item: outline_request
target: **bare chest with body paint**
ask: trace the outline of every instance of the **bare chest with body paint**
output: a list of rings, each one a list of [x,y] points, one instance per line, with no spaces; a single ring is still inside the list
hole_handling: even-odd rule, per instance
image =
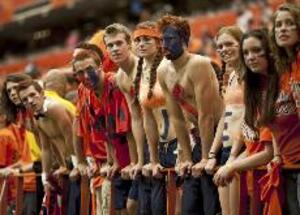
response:
[[[172,64],[168,65],[167,68],[167,72],[165,76],[165,82],[169,92],[174,98],[175,99],[174,95],[173,95],[175,91],[178,91],[179,97],[187,103],[196,108],[196,104],[195,97],[193,80],[191,80],[190,76],[193,69],[192,70],[193,66],[190,61],[188,64],[176,70]],[[184,114],[188,120],[192,122],[193,124],[197,125],[197,117],[183,109]],[[181,103],[180,102],[176,100],[177,103]]]

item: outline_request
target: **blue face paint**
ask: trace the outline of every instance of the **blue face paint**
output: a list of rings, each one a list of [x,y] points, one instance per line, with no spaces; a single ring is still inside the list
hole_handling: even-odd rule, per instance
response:
[[[167,26],[163,31],[163,37],[162,35],[164,54],[165,52],[165,57],[170,60],[175,60],[181,56],[184,50],[183,45],[183,38],[180,38],[179,32],[178,31],[175,27],[171,26]]]
[[[98,85],[99,81],[99,77],[96,70],[94,68],[90,67],[86,70],[87,78],[88,76],[88,81],[92,89],[96,89]]]

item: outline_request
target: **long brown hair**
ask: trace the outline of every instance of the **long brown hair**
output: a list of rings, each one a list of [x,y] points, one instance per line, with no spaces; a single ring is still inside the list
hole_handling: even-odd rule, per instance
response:
[[[16,73],[18,74],[11,74],[7,75],[5,80],[3,86],[1,94],[1,103],[3,107],[6,112],[7,117],[10,122],[15,122],[17,117],[17,114],[19,110],[25,109],[23,105],[21,104],[17,106],[10,100],[8,93],[6,89],[7,87],[7,83],[10,82],[16,83],[20,84],[20,83],[32,80],[32,79],[29,75],[20,73]]]
[[[246,33],[243,36],[240,43],[240,51],[241,61],[244,65],[245,69],[244,80],[244,91],[245,113],[245,121],[254,131],[257,126],[268,123],[274,116],[274,107],[275,99],[277,98],[278,90],[272,91],[269,90],[270,86],[272,88],[276,86],[275,90],[278,89],[278,75],[275,70],[274,65],[274,60],[271,55],[269,43],[268,38],[268,33],[266,29],[261,29],[257,30],[253,30]],[[268,64],[268,72],[266,78],[264,75],[252,72],[245,64],[245,61],[242,49],[243,42],[250,37],[253,37],[259,40],[264,51],[264,56],[267,60]],[[262,86],[262,84],[267,84],[267,93],[266,98],[264,98]],[[257,115],[258,111],[260,115],[259,122]]]
[[[300,41],[298,38],[298,42],[295,45],[292,50],[292,56],[289,56],[285,49],[283,47],[279,47],[276,42],[275,35],[275,22],[279,12],[286,11],[290,12],[290,13],[294,19],[296,24],[298,33],[298,37],[300,37],[300,8],[298,5],[294,4],[287,3],[282,5],[281,5],[277,11],[274,14],[272,18],[272,23],[273,25],[272,30],[270,34],[270,42],[273,55],[274,53],[275,65],[276,69],[279,74],[281,74],[291,69],[291,65],[292,63],[295,59],[300,48]]]
[[[150,74],[149,87],[147,98],[149,99],[152,97],[153,93],[153,88],[156,82],[157,76],[157,68],[159,65],[163,57],[161,45],[160,47],[159,45],[157,53],[151,66]],[[135,101],[138,101],[139,91],[141,78],[143,67],[144,58],[140,57],[138,62],[137,69],[137,73],[134,81],[135,97]],[[156,29],[157,27],[156,23],[148,21],[144,22],[143,22],[137,25],[136,29]],[[157,42],[158,45],[159,43],[159,41],[155,41]],[[157,38],[154,39],[158,40]]]

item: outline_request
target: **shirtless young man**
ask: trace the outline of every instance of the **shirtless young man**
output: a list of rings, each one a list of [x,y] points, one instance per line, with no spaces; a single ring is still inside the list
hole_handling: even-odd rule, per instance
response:
[[[131,114],[132,131],[136,144],[138,158],[130,162],[134,165],[131,169],[134,178],[137,174],[137,173],[141,172],[142,166],[145,164],[143,155],[144,151],[145,135],[143,128],[143,125],[141,117],[141,112],[140,107],[137,101],[135,101],[133,83],[133,81],[136,75],[137,59],[134,55],[131,50],[131,37],[129,29],[121,24],[116,23],[106,27],[104,31],[104,42],[107,48],[108,53],[112,61],[119,66],[119,70],[117,71],[116,80],[118,86],[123,93],[127,101]]]
[[[136,145],[137,146],[131,146],[131,154],[136,156],[131,156],[131,165],[127,168],[123,170],[123,174],[127,175],[128,172],[133,180],[134,178],[131,191],[129,195],[129,200],[127,203],[128,212],[133,214],[136,209],[136,202],[139,198],[140,210],[142,210],[149,200],[149,193],[145,193],[147,185],[143,180],[137,180],[137,176],[141,173],[143,165],[149,162],[149,154],[144,146],[146,145],[146,139],[143,124],[140,105],[135,96],[134,86],[133,82],[136,76],[136,71],[138,59],[134,55],[131,50],[131,36],[128,28],[120,24],[116,23],[106,27],[104,31],[104,42],[107,48],[110,59],[119,66],[119,70],[117,71],[116,80],[118,86],[123,93],[127,101],[131,114],[131,120],[132,132]]]
[[[182,214],[217,214],[219,205],[216,187],[214,185],[211,177],[204,173],[204,168],[207,162],[209,150],[214,137],[214,131],[222,112],[222,101],[218,91],[218,84],[210,59],[202,56],[189,53],[186,48],[187,48],[190,35],[190,28],[188,22],[180,17],[166,15],[159,20],[159,25],[162,35],[164,54],[168,61],[162,62],[158,72],[158,78],[166,98],[167,108],[169,112],[171,121],[175,129],[177,138],[182,150],[182,154],[181,161],[179,165],[181,175],[191,172],[192,176],[186,176],[183,185],[182,208]],[[192,150],[189,135],[189,129],[185,120],[193,125],[193,129],[192,136],[198,141]]]
[[[28,81],[30,82],[22,83],[19,87],[19,96],[22,102],[27,109],[33,112],[35,117],[42,150],[42,158],[43,172],[42,177],[44,185],[51,185],[48,180],[49,175],[51,171],[53,159],[54,157],[56,159],[60,167],[56,171],[57,175],[68,171],[67,161],[71,161],[71,157],[74,153],[72,142],[73,141],[72,124],[74,116],[72,114],[66,107],[50,98],[45,98],[43,90],[39,84],[35,81]]]

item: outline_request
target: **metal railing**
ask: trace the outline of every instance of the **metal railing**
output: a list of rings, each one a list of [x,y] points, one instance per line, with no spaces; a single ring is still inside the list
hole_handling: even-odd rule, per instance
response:
[[[176,197],[177,191],[175,177],[176,174],[174,168],[167,168],[162,171],[166,177],[167,185],[166,183],[167,199],[167,215],[176,215]],[[82,176],[80,180],[81,200],[80,214],[83,215],[89,214],[90,210],[90,202],[91,198],[90,185],[90,180],[88,176]],[[41,176],[31,173],[26,173],[24,174],[19,174],[10,176],[16,178],[16,215],[21,215],[23,206],[23,185],[24,177],[36,175],[34,176]],[[0,215],[5,215],[7,208],[8,178],[0,178],[0,184],[2,184],[0,195]],[[114,199],[113,184],[111,184],[111,192],[110,211],[110,215],[115,215],[114,203]],[[300,170],[300,164],[295,164],[291,165],[286,165],[282,166],[282,170]],[[256,211],[256,207],[255,202],[250,200],[250,205],[249,207],[250,211]],[[254,169],[257,170],[268,170],[265,166]],[[63,192],[63,201],[66,200],[66,192]],[[69,180],[65,176],[63,180]],[[67,183],[66,181],[62,183]]]

